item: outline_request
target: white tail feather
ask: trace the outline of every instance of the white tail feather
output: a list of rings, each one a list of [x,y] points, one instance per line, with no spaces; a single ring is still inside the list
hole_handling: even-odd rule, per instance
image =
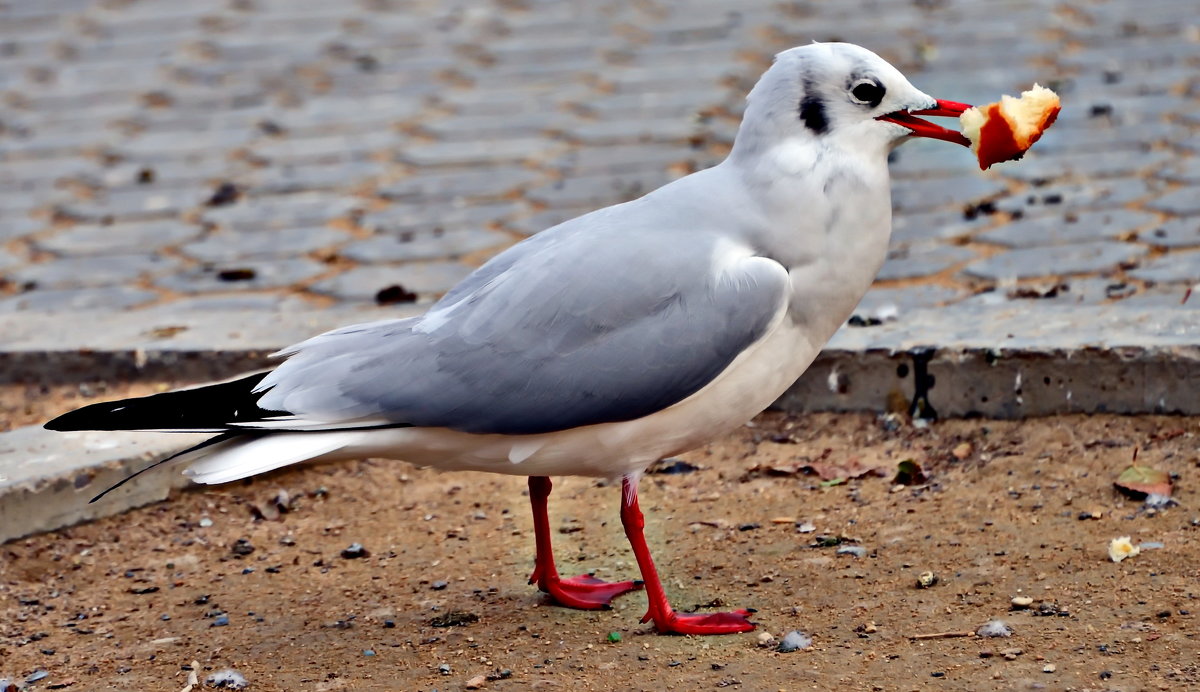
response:
[[[332,432],[328,433],[284,433],[249,439],[232,439],[204,450],[197,450],[204,456],[185,469],[184,474],[197,483],[216,484],[237,480],[325,455],[344,447],[359,435],[353,432]]]

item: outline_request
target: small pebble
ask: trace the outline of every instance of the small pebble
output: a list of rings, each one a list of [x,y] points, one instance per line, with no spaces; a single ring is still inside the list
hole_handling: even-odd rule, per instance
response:
[[[867,555],[867,551],[864,547],[855,545],[848,545],[839,547],[834,554],[842,555],[845,554],[852,555],[856,558],[862,558]]]
[[[215,618],[213,622],[210,625],[210,627],[220,627],[229,625],[229,619],[227,615],[222,615]]]
[[[206,677],[205,684],[211,687],[230,689],[245,689],[249,684],[246,678],[239,672],[233,669],[225,669],[216,672]]]
[[[441,580],[431,583],[431,589],[437,591],[443,590],[447,588],[448,582]]]
[[[1174,502],[1169,495],[1154,493],[1149,493],[1144,501],[1144,506],[1148,509],[1162,509],[1171,506]]]
[[[359,543],[355,542],[341,551],[341,557],[345,559],[355,559],[367,557],[369,556],[369,552]]]
[[[917,587],[923,589],[932,587],[938,583],[938,576],[931,571],[927,571],[918,576]]]
[[[469,679],[465,684],[465,689],[481,689],[487,684],[487,676],[480,674]]]
[[[25,681],[27,684],[39,681],[49,676],[48,672],[44,670],[38,670],[26,677]]]
[[[375,651],[371,649],[366,649],[362,651],[364,656],[372,657],[376,655]]]
[[[1033,604],[1034,600],[1033,598],[1026,596],[1018,596],[1011,599],[1011,606],[1013,610],[1020,610],[1029,608]]]
[[[1023,654],[1023,650],[1019,648],[1008,648],[1004,649],[999,652],[1006,660],[1015,660],[1019,656]]]
[[[397,626],[393,620],[388,619],[383,621],[383,628],[394,628]]]
[[[756,637],[757,645],[761,647],[770,646],[775,640],[774,635],[766,631],[762,631]]]
[[[809,635],[793,630],[786,635],[776,648],[777,651],[783,653],[789,653],[797,650],[806,649],[812,646],[813,640]]]
[[[810,533],[815,532],[816,528],[814,524],[810,521],[806,521],[797,525],[796,530],[800,533]]]
[[[451,674],[451,669],[450,665],[446,663],[443,663],[438,666],[438,670],[441,675],[447,676]]]
[[[231,547],[230,549],[233,554],[241,556],[245,556],[254,553],[255,547],[247,539],[241,538],[236,541]]]
[[[1056,666],[1053,664],[1046,664],[1042,669],[1044,673],[1052,673],[1056,671]]]
[[[981,626],[976,632],[979,637],[1010,637],[1014,632],[1008,624],[1000,620],[992,620]]]
[[[207,528],[213,526],[213,519],[206,517],[204,517],[199,520],[198,525],[203,528]]]
[[[164,614],[159,617],[163,621],[169,621],[172,617],[168,614]]]

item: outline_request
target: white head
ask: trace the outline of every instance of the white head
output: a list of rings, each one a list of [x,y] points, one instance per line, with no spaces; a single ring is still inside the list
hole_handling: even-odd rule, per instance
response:
[[[916,118],[912,114],[956,116],[970,106],[935,99],[915,88],[898,70],[874,53],[857,45],[842,43],[815,43],[781,52],[749,94],[747,108],[734,148],[734,154],[751,154],[784,142],[809,141],[879,158],[910,136],[932,137],[966,145],[968,141],[960,134]]]

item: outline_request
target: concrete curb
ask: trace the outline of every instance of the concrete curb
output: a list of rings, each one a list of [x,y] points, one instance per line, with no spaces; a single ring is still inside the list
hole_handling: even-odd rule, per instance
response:
[[[804,376],[776,404],[788,411],[880,411],[921,405],[945,417],[978,415],[1003,418],[1088,412],[1200,414],[1200,347],[1191,336],[1200,333],[1200,315],[1168,308],[1038,306],[1036,324],[1021,304],[990,308],[956,308],[912,312],[902,322],[842,330]],[[100,343],[73,344],[70,315],[11,315],[0,318],[0,333],[7,335],[0,358],[0,382],[64,382],[115,379],[218,379],[265,365],[269,353],[319,332],[344,324],[416,314],[412,310],[333,310],[296,316],[257,313],[164,315],[153,318],[120,314],[99,318],[106,330]],[[116,513],[165,498],[172,489],[186,485],[186,479],[169,469],[147,473],[97,504],[86,504],[95,493],[152,460],[193,443],[197,437],[143,433],[56,433],[29,426],[0,434],[0,542]]]

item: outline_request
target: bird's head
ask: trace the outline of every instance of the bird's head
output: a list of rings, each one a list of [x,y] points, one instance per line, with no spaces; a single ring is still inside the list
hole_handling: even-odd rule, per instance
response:
[[[915,88],[900,71],[871,51],[856,45],[844,43],[815,43],[783,51],[749,94],[746,112],[735,148],[758,150],[785,143],[825,142],[843,149],[881,156],[909,137],[928,137],[970,146],[963,134],[915,117],[919,115],[957,116],[971,106],[935,99]]]

